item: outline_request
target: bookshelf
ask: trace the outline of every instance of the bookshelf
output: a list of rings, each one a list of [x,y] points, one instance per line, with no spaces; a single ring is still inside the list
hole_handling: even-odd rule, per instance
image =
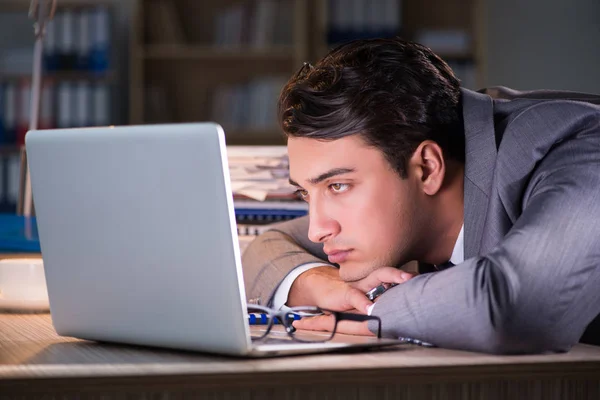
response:
[[[334,44],[331,39],[399,35],[428,45],[452,66],[465,87],[476,88],[481,86],[484,64],[481,48],[483,31],[479,24],[483,0],[202,0],[140,0],[135,11],[135,28],[130,51],[131,70],[129,119],[131,123],[153,123],[215,120],[225,127],[227,144],[232,145],[247,145],[284,144],[284,139],[277,127],[274,115],[277,95],[285,80],[295,72],[304,61],[314,61],[323,56]],[[284,13],[288,13],[286,27],[276,26],[284,14],[273,5],[285,3]],[[281,39],[282,29],[287,32],[287,39]],[[248,116],[261,114],[257,121]]]
[[[144,56],[146,60],[153,60],[157,61],[164,60],[193,60],[206,62],[215,61],[223,62],[242,61],[256,61],[260,60],[270,62],[293,62],[295,56],[292,49],[284,46],[265,49],[238,49],[216,48],[212,46],[169,44],[158,44],[144,47]]]
[[[127,105],[127,91],[123,89],[123,82],[128,81],[125,67],[127,49],[122,46],[120,39],[127,35],[128,15],[125,4],[118,0],[57,0],[54,18],[47,22],[42,60],[43,70],[38,129],[103,125],[127,123],[127,116],[123,111]],[[33,20],[28,15],[31,0],[2,0],[0,4],[0,212],[13,213],[16,209],[20,171],[20,153],[25,133],[29,129],[34,37]]]
[[[336,43],[330,40],[340,36],[348,38],[397,35],[426,45],[449,63],[465,87],[473,89],[482,87],[484,74],[485,62],[483,55],[484,31],[482,24],[484,13],[484,0],[313,0],[313,11],[314,25],[311,30],[311,46],[314,59],[322,57]]]
[[[277,96],[286,79],[308,58],[308,2],[304,0],[240,1],[230,0],[172,0],[142,0],[136,14],[136,36],[133,44],[130,119],[132,123],[156,123],[212,120],[224,125],[227,145],[255,145],[284,144],[284,138],[278,129],[275,114]]]

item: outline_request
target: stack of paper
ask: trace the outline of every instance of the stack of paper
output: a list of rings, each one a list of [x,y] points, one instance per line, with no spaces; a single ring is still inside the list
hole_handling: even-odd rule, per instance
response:
[[[228,157],[232,189],[234,196],[234,203],[239,234],[253,236],[261,233],[268,229],[270,224],[287,220],[306,215],[308,209],[307,204],[299,199],[295,192],[296,188],[289,184],[289,165],[286,146],[228,146]]]
[[[228,157],[232,190],[236,199],[251,199],[256,201],[275,200],[297,200],[294,187],[289,184],[289,167],[286,146],[228,146]]]

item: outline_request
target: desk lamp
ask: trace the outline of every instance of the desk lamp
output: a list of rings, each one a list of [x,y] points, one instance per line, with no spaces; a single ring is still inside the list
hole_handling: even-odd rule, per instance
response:
[[[0,311],[47,311],[49,307],[48,302],[45,278],[42,260],[33,258],[13,258],[0,261]],[[34,48],[31,93],[30,121],[29,130],[37,129],[40,104],[40,91],[42,70],[43,40],[46,30],[46,24],[54,15],[56,8],[56,0],[31,0],[28,16],[34,20],[35,43]],[[31,218],[33,210],[33,203],[30,176],[24,143],[21,148],[19,197],[17,207],[17,214],[23,216],[25,232],[31,233],[34,223]]]

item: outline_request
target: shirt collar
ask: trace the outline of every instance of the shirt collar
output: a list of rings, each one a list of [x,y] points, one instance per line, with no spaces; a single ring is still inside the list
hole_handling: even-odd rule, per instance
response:
[[[454,265],[461,264],[464,260],[464,222],[461,229],[454,246],[452,254],[449,261]]]

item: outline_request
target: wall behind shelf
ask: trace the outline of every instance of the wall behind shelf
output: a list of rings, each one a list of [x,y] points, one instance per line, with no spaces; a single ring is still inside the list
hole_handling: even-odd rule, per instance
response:
[[[546,88],[589,92],[600,94],[600,4],[599,0],[529,0],[525,1],[513,0],[487,0],[487,10],[485,16],[487,23],[485,30],[486,42],[485,49],[488,67],[485,78],[485,85],[502,85],[524,90]]]

